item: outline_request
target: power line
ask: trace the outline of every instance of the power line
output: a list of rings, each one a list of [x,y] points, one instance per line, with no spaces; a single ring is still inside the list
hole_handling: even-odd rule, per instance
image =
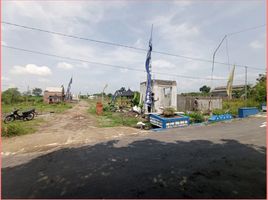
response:
[[[260,25],[248,28],[235,32],[228,33],[227,36],[230,36],[241,33],[253,30],[264,27],[267,25],[265,24],[261,25]]]
[[[147,51],[147,49],[135,47],[127,45],[111,42],[104,41],[100,40],[93,39],[82,37],[77,36],[63,33],[52,31],[47,30],[33,27],[22,25],[17,24],[4,21],[1,21],[2,24],[4,24],[18,27],[30,30],[38,31],[46,33],[58,35],[71,38],[83,40],[92,42],[104,44],[113,46],[117,46],[125,48],[132,49],[140,51]],[[198,58],[187,56],[176,54],[161,51],[157,51],[153,50],[152,52],[159,54],[182,58],[190,60],[194,60],[203,62],[212,63],[213,61],[206,59]],[[263,25],[259,26],[258,26],[246,29],[239,32],[235,32],[227,34],[228,35],[238,34],[238,33],[247,31],[265,26]],[[229,66],[229,63],[220,62],[218,61],[214,61],[214,63]],[[247,66],[250,69],[263,71],[263,69],[255,67]],[[240,64],[236,64],[237,67],[245,67],[245,65]]]
[[[10,49],[31,53],[48,56],[53,57],[70,60],[82,62],[88,63],[90,64],[101,65],[109,67],[131,70],[132,71],[145,72],[145,70],[133,68],[121,66],[119,65],[113,65],[105,63],[101,63],[92,61],[84,60],[85,59],[74,58],[52,54],[47,53],[43,52],[26,49],[12,46],[2,45],[4,47]],[[182,78],[192,79],[196,79],[209,80],[209,78],[201,77],[190,76],[184,75],[174,74],[158,72],[154,72],[152,73],[163,75],[174,76]],[[228,79],[223,79],[217,78],[214,80],[226,80]]]

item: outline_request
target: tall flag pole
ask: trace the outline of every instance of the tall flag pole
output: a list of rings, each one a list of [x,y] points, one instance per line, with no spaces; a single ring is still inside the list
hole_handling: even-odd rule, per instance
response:
[[[232,70],[229,76],[229,78],[227,84],[226,91],[229,98],[230,99],[232,99],[232,89],[233,81],[234,77],[235,65],[234,65]]]
[[[66,98],[64,99],[68,100],[71,100],[71,96],[70,92],[72,81],[72,76],[71,79],[70,79],[66,93]]]
[[[146,63],[145,61],[145,66],[147,74],[146,91],[145,100],[145,104],[149,107],[153,106],[152,105],[152,87],[151,72],[151,68],[152,68],[151,64],[151,60],[152,44],[152,36],[153,26],[152,24],[151,30],[151,34],[149,42],[149,48],[147,54]]]

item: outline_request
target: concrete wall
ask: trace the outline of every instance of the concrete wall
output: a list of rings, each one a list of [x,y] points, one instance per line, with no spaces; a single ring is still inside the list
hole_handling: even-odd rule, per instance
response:
[[[177,86],[173,84],[167,85],[159,84],[156,82],[155,81],[152,85],[152,91],[154,94],[154,99],[158,101],[155,101],[154,110],[153,112],[159,112],[162,110],[159,108],[172,107],[176,109],[177,109]],[[146,83],[141,83],[140,86],[140,102],[144,102],[145,98],[146,90]],[[147,112],[147,108],[145,104],[145,109]]]
[[[187,96],[177,95],[177,110],[185,112],[186,111],[193,111],[194,109],[194,102],[195,98],[198,98],[197,103],[198,101],[198,106],[197,110],[199,111],[206,112],[209,110],[209,102],[210,98],[208,97],[200,97]],[[222,98],[220,97],[213,97],[211,98],[212,102],[212,109],[222,109]]]

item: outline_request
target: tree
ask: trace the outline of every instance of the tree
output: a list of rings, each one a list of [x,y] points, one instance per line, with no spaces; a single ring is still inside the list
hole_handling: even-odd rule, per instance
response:
[[[132,100],[132,102],[134,106],[138,106],[140,102],[140,93],[138,92],[134,92],[134,96]]]
[[[41,96],[42,92],[42,89],[40,88],[35,88],[32,90],[32,94],[35,96]]]
[[[10,88],[6,90],[7,91],[2,92],[2,101],[6,104],[10,104],[15,103],[21,101],[21,94],[18,90],[18,88]]]
[[[256,85],[252,88],[251,92],[251,96],[257,101],[261,103],[265,101],[266,101],[266,74],[259,74],[259,77],[256,79],[257,81]]]
[[[205,85],[203,86],[199,89],[200,92],[205,93],[209,93],[211,88]]]

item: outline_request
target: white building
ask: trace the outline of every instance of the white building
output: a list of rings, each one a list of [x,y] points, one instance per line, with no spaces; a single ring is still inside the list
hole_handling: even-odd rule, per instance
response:
[[[154,79],[156,80],[152,80],[152,93],[154,93],[154,99],[155,101],[154,106],[154,110],[151,112],[161,112],[162,109],[168,107],[173,107],[176,111],[177,109],[177,85],[176,81],[162,80],[158,80]],[[141,84],[140,82],[140,102],[143,102],[144,107],[147,112],[147,107],[144,102],[145,101],[146,89],[146,82],[142,82]]]
[[[79,95],[73,94],[72,96],[72,100],[75,101],[79,101]]]

